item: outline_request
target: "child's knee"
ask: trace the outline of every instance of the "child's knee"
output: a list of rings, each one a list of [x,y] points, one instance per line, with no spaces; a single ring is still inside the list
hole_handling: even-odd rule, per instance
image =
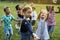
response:
[[[6,36],[9,37],[14,34],[10,33],[6,33]]]
[[[13,31],[11,31],[10,34],[10,36],[13,35]]]
[[[6,34],[6,37],[9,37],[10,35],[11,34]]]

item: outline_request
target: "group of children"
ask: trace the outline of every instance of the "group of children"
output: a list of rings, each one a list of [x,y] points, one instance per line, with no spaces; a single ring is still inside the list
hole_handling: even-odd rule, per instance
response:
[[[14,17],[12,16],[12,14],[11,15],[10,8],[9,7],[6,7],[4,8],[4,12],[5,12],[4,16],[2,16],[2,18],[1,18],[0,26],[2,26],[2,22],[4,22],[4,31],[6,35],[6,40],[11,40],[11,37],[13,35],[13,29],[12,29],[12,26],[11,23],[13,19],[14,21],[19,22],[16,24],[16,28],[18,28],[21,35],[21,40],[31,40],[30,37],[32,36],[34,38],[34,40],[48,40],[48,39],[53,37],[54,26],[56,25],[56,22],[55,22],[55,12],[54,12],[54,6],[46,6],[46,9],[41,9],[40,13],[39,14],[37,18],[37,13],[36,14],[35,7],[32,6],[32,5],[26,5],[26,3],[22,9],[19,5],[16,5],[15,9],[16,7],[17,15],[18,15],[17,19],[14,19]],[[33,33],[33,31],[32,31],[32,26],[34,26],[35,22],[36,22],[36,19],[38,21],[38,26],[36,31],[36,33]],[[47,9],[47,10],[46,9]]]

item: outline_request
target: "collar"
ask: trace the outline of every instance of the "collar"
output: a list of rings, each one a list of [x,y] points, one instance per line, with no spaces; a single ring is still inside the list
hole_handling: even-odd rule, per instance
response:
[[[12,14],[7,15],[6,14],[4,15],[8,17]]]
[[[24,19],[29,20],[31,19],[24,17]]]

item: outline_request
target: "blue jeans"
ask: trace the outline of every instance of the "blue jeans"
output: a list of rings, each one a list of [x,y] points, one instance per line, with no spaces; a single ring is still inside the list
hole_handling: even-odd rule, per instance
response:
[[[30,33],[28,32],[24,33],[21,33],[21,40],[30,40]]]
[[[48,25],[48,32],[53,32],[54,30],[54,25],[50,25],[49,27]]]
[[[52,26],[48,26],[48,30],[50,38],[54,37],[53,36],[54,29],[54,25],[50,25]]]
[[[13,32],[12,27],[6,28],[8,27],[4,27],[4,29],[6,36],[6,40],[10,40],[11,36],[12,34],[13,36]]]

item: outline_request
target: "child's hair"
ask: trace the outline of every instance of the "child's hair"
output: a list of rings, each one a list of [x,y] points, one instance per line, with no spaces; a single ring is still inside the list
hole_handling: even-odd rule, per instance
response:
[[[23,14],[24,13],[29,9],[33,10],[32,9],[30,6],[25,6],[22,10]]]
[[[51,11],[54,11],[54,6],[49,6],[46,6],[47,12],[48,10],[49,12],[50,8],[51,7]]]
[[[49,6],[46,6],[47,11],[49,11]]]
[[[8,9],[10,7],[5,7],[4,10],[5,13],[7,8]]]
[[[49,12],[46,11],[48,10],[44,10],[42,9],[39,14],[37,19],[40,20],[40,16],[42,13],[46,13],[47,14],[47,18],[44,20],[47,21],[49,17]]]
[[[16,10],[21,10],[21,8],[19,8],[19,5],[16,5],[15,9],[16,7]]]
[[[52,11],[54,11],[54,6],[52,6]]]
[[[32,9],[36,9],[33,5]]]
[[[17,11],[19,6],[20,5],[16,5],[15,9],[16,8]]]

